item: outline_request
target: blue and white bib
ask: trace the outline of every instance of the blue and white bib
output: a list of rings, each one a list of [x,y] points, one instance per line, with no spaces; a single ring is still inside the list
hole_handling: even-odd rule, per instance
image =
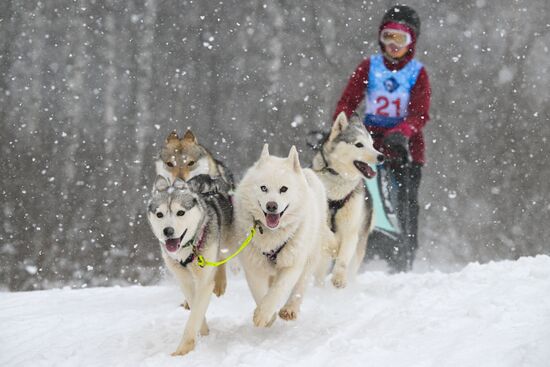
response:
[[[382,55],[378,54],[370,57],[370,68],[368,78],[368,83],[366,89],[366,102],[365,125],[390,128],[399,124],[407,115],[408,105],[410,97],[411,91],[416,82],[423,65],[415,59],[411,60],[405,67],[400,70],[393,71],[386,68]]]

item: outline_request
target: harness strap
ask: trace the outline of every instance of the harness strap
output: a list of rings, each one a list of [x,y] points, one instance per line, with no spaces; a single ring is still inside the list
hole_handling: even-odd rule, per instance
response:
[[[281,245],[275,249],[268,252],[262,252],[263,255],[267,257],[269,262],[270,262],[274,265],[276,264],[276,260],[279,253],[285,246],[287,244],[288,240]],[[263,234],[263,229],[262,225],[260,221],[254,218],[253,217],[254,228],[258,227],[258,229],[260,232],[260,234]]]
[[[263,255],[267,257],[268,261],[275,265],[277,260],[277,257],[280,252],[286,245],[288,241],[285,241],[284,243],[277,248],[268,252],[262,252]]]
[[[183,267],[185,267],[194,260],[195,256],[195,254],[193,251],[187,258],[186,260],[180,260],[180,265]]]
[[[355,191],[357,187],[356,187],[342,199],[338,200],[328,200],[328,205],[331,216],[331,230],[334,234],[336,231],[336,225],[335,218],[337,213],[350,199]]]

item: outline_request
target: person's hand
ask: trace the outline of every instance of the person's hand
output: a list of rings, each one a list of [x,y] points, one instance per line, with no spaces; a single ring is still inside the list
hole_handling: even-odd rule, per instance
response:
[[[409,144],[408,138],[404,135],[399,132],[392,132],[387,135],[383,138],[384,153],[390,160],[400,164],[405,164],[410,161]]]

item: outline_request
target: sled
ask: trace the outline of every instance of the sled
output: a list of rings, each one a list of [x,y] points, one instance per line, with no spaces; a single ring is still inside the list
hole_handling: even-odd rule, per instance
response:
[[[400,271],[407,270],[407,261],[406,254],[402,252],[411,246],[407,245],[409,240],[404,229],[410,225],[408,217],[399,218],[397,214],[398,207],[397,188],[397,181],[392,171],[388,169],[386,165],[381,164],[371,168],[376,170],[377,174],[374,179],[365,180],[365,184],[373,201],[374,215],[374,226],[373,230],[369,236],[367,254],[365,261],[372,259],[376,256],[387,261],[393,271]]]
[[[373,201],[374,216],[375,224],[374,229],[381,232],[390,237],[397,238],[402,232],[400,228],[395,208],[397,201],[395,186],[397,184],[395,179],[382,163],[381,165],[371,166],[376,173],[374,178],[365,180],[367,188]]]

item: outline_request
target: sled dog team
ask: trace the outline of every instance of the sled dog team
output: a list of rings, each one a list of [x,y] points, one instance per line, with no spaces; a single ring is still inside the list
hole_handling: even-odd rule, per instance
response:
[[[302,168],[296,148],[292,146],[286,158],[272,156],[266,143],[259,158],[247,171],[236,188],[229,171],[201,145],[189,129],[181,139],[174,131],[167,137],[156,165],[157,176],[148,206],[148,218],[154,234],[158,239],[165,264],[177,280],[184,294],[190,313],[181,341],[173,355],[183,355],[193,350],[198,334],[207,335],[209,331],[205,316],[212,293],[221,296],[226,289],[225,260],[237,253],[256,306],[253,316],[253,324],[259,327],[270,327],[278,316],[285,320],[293,320],[297,318],[305,290],[311,276],[321,285],[330,269],[332,284],[338,288],[345,287],[348,279],[356,274],[365,254],[368,235],[373,225],[373,206],[363,181],[376,175],[368,164],[377,164],[384,160],[383,155],[373,148],[373,140],[358,117],[348,118],[341,112],[313,160],[311,168]]]

